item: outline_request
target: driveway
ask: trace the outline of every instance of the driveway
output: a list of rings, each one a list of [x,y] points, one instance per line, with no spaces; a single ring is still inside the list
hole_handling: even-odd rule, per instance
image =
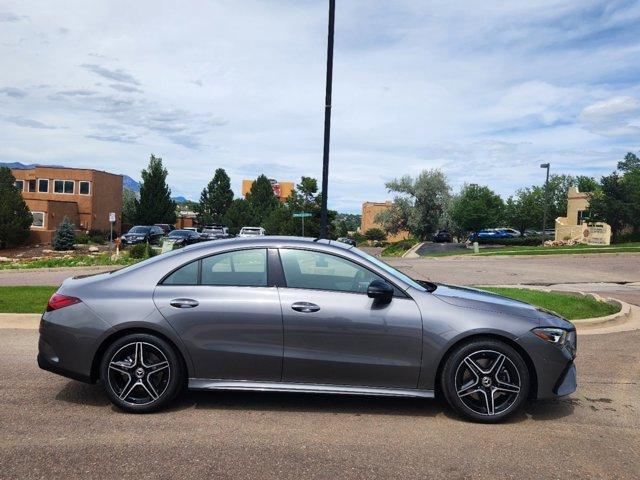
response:
[[[442,402],[431,400],[264,393],[187,393],[171,410],[149,415],[123,414],[111,406],[99,386],[82,384],[39,370],[36,365],[37,331],[0,329],[0,478],[162,478],[361,479],[386,478],[473,479],[637,478],[640,467],[640,331],[614,334],[580,336],[578,358],[579,390],[566,399],[533,403],[508,424],[484,425],[460,421]]]

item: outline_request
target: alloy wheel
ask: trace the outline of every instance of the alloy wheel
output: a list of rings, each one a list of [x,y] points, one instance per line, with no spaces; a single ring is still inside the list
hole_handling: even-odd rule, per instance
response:
[[[153,403],[164,394],[169,385],[171,377],[171,370],[169,362],[165,354],[156,346],[148,342],[136,341],[127,344],[117,350],[109,360],[108,369],[108,382],[111,389],[120,400],[130,405],[147,405]]]
[[[501,414],[510,409],[517,402],[522,386],[519,372],[513,361],[506,354],[493,350],[478,350],[466,356],[458,366],[455,375],[455,383],[456,393],[461,402],[474,413],[485,416],[493,416]]]

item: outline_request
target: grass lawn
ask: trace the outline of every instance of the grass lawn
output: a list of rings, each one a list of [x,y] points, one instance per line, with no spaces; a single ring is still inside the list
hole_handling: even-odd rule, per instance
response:
[[[618,312],[619,308],[610,304],[583,297],[576,297],[560,293],[555,293],[526,289],[494,287],[478,287],[478,288],[532,304],[553,311],[570,320],[597,317],[610,315]]]
[[[42,313],[45,309],[49,297],[56,291],[58,287],[52,286],[0,286],[0,313]]]
[[[565,254],[577,254],[610,253],[640,252],[640,242],[627,243],[605,246],[585,245],[545,247],[541,246],[506,246],[500,247],[480,248],[480,253],[474,254],[472,249],[468,249],[460,251],[442,252],[422,255],[426,257],[436,257],[458,255],[487,256],[514,255],[542,255]]]
[[[414,247],[418,242],[418,240],[413,238],[400,241],[391,243],[381,252],[381,256],[400,257],[410,249]]]

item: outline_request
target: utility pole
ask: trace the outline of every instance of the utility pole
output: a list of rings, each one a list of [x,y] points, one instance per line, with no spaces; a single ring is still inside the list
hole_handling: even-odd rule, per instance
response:
[[[327,210],[328,188],[329,159],[330,139],[330,133],[332,93],[333,59],[334,33],[335,13],[335,0],[329,0],[328,36],[327,51],[326,85],[325,108],[324,131],[323,161],[322,178],[321,216],[320,221],[320,238],[326,238],[327,234],[327,225],[328,217]]]
[[[545,163],[540,165],[540,168],[546,168],[546,177],[544,191],[544,203],[543,218],[542,241],[542,245],[544,245],[546,232],[546,225],[548,205],[548,187],[549,177],[550,163]]]

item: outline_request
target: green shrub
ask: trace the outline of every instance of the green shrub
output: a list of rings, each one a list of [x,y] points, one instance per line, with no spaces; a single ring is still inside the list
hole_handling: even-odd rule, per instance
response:
[[[91,242],[91,240],[90,236],[85,233],[81,233],[76,235],[75,239],[75,243],[78,244],[87,244]]]
[[[59,251],[72,250],[75,243],[75,228],[67,216],[65,216],[55,232],[52,243],[54,249]]]
[[[410,238],[403,240],[389,244],[381,253],[382,256],[400,256],[413,247],[418,243],[418,240],[414,238]]]
[[[542,244],[542,236],[521,236],[523,237],[501,238],[494,239],[490,238],[480,238],[476,240],[480,245],[484,245],[488,244],[493,245],[518,246],[537,246]],[[544,239],[551,239],[553,238],[548,236]]]
[[[93,243],[99,245],[103,245],[106,243],[105,238],[101,235],[91,235],[89,238],[91,243]]]
[[[365,234],[366,239],[370,241],[382,241],[386,240],[386,234],[382,229],[374,227],[366,231]]]
[[[141,243],[132,246],[129,251],[129,257],[137,259],[144,259],[152,257],[158,253],[147,243]]]
[[[628,233],[622,234],[617,237],[615,242],[616,244],[632,242],[640,242],[640,232],[636,233],[630,232]]]

